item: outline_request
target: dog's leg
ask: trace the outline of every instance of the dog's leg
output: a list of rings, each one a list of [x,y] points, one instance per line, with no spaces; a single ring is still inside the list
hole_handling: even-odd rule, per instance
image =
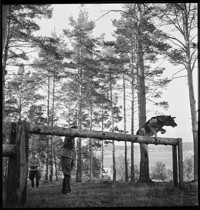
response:
[[[157,137],[157,133],[155,129],[153,127],[149,126],[149,127],[151,131],[155,136],[155,140],[158,141]]]
[[[144,136],[146,135],[146,132],[144,128],[141,128],[139,132],[139,135]]]

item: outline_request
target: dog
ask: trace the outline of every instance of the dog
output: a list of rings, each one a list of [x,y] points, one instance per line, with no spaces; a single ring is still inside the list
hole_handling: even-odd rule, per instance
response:
[[[151,136],[155,135],[155,139],[157,142],[157,133],[160,131],[162,135],[163,134],[167,131],[161,127],[166,126],[170,126],[174,127],[177,126],[177,125],[174,120],[175,117],[171,117],[170,115],[159,115],[161,116],[157,116],[153,117],[141,126],[136,133],[136,135],[147,136]]]

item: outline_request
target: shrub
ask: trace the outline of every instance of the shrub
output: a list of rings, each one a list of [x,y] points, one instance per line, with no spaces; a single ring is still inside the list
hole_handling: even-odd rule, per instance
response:
[[[154,167],[152,167],[152,171],[150,175],[152,179],[158,179],[164,181],[167,177],[167,172],[165,164],[160,161],[157,161]]]
[[[183,167],[183,175],[184,181],[190,181],[194,179],[194,165],[193,158],[191,157],[189,158],[188,156],[185,160],[184,158]]]

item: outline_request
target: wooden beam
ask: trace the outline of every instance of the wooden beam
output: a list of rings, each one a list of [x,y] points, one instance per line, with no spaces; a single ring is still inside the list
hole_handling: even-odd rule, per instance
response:
[[[82,130],[68,128],[58,127],[39,125],[34,125],[30,124],[29,127],[29,132],[33,134],[49,135],[66,136],[78,137],[87,138],[96,138],[100,140],[108,140],[127,141],[140,143],[149,144],[154,144],[173,145],[177,145],[178,143],[178,139],[176,138],[164,138],[158,137],[158,141],[156,141],[154,137],[141,136],[135,135],[117,133],[88,130]]]
[[[11,144],[3,144],[3,148],[2,153],[3,151],[3,157],[7,157],[14,156],[16,153],[16,146]]]

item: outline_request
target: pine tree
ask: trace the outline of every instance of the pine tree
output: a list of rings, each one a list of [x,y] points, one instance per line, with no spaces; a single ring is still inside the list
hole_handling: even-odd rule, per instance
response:
[[[20,121],[27,118],[28,111],[32,104],[33,104],[38,100],[43,99],[43,97],[39,94],[37,94],[38,87],[36,86],[37,82],[35,80],[35,75],[30,73],[31,72],[25,72],[25,68],[24,65],[21,65],[18,70],[17,74],[13,74],[9,81],[6,84],[6,89],[5,94],[6,98],[5,115],[6,119],[5,120],[12,118],[14,120],[18,120]]]
[[[138,102],[139,108],[139,112],[142,116],[138,115],[141,122],[139,123],[140,127],[146,120],[146,100],[151,101],[155,104],[164,107],[162,108],[167,108],[167,102],[155,102],[150,98],[159,99],[162,92],[162,88],[168,84],[170,80],[166,79],[159,79],[165,69],[163,68],[152,68],[150,63],[155,63],[158,59],[159,54],[163,54],[170,48],[169,44],[163,43],[163,38],[162,34],[157,30],[151,21],[152,17],[150,10],[151,9],[147,10],[145,5],[140,4],[125,4],[124,7],[124,11],[121,11],[121,19],[117,21],[116,20],[112,23],[117,27],[115,32],[117,40],[117,45],[118,52],[126,54],[126,56],[130,59],[124,64],[129,66],[131,70],[129,74],[132,92],[132,117],[134,114],[134,90],[133,92],[134,85],[133,83],[134,79],[136,70],[137,72]],[[141,145],[141,150],[147,152],[142,152],[142,154],[147,153],[148,149],[145,145]],[[144,164],[145,170],[149,174],[147,169],[148,167],[148,158]],[[132,150],[132,159],[131,157],[132,165],[133,170],[134,165],[133,160],[133,147]],[[144,160],[145,155],[140,158]],[[157,35],[155,39],[155,32],[157,32]],[[150,180],[148,176],[146,180]],[[133,65],[134,62],[137,65]],[[133,116],[132,121],[133,123]]]
[[[94,45],[90,34],[94,28],[94,24],[93,22],[88,20],[88,14],[85,10],[84,7],[82,7],[79,14],[77,21],[75,21],[71,16],[70,19],[70,25],[72,26],[72,30],[71,31],[67,30],[64,30],[65,34],[71,40],[74,53],[73,58],[72,58],[78,71],[77,78],[76,78],[78,89],[78,129],[81,129],[83,121],[83,116],[84,98],[87,93],[86,91],[85,93],[86,87],[85,89],[85,84],[92,81],[87,81],[87,76],[88,74],[87,69],[88,65],[87,64],[89,58],[90,60],[92,53],[93,45]],[[77,170],[77,174],[76,178],[77,182],[81,182],[82,178],[82,171],[81,150],[81,140],[79,137],[78,144],[78,149]],[[91,105],[90,103],[90,107],[91,109]]]
[[[38,55],[38,58],[34,60],[33,65],[35,72],[36,70],[35,75],[40,75],[38,82],[38,86],[44,90],[45,90],[47,96],[46,99],[47,104],[46,105],[46,115],[47,120],[46,122],[47,126],[54,125],[55,117],[56,119],[55,112],[55,105],[54,107],[55,101],[55,84],[56,80],[58,81],[63,73],[64,72],[60,71],[62,64],[63,57],[62,50],[60,53],[60,47],[57,46],[62,46],[62,40],[58,37],[57,36],[55,32],[53,32],[50,37],[45,37],[43,38],[43,42],[41,46],[40,51]],[[49,179],[51,183],[52,182],[53,174],[53,140],[52,136],[48,136],[47,140],[46,141],[46,170],[45,179],[46,183]],[[49,174],[49,162],[50,164],[50,177]],[[51,103],[51,98],[52,100],[52,106]],[[51,85],[52,83],[52,87],[51,89]]]
[[[173,46],[173,48],[168,54],[171,62],[175,65],[182,65],[187,72],[188,84],[190,105],[192,124],[193,137],[194,147],[194,180],[197,181],[198,179],[198,133],[197,115],[196,102],[194,93],[193,76],[193,70],[195,69],[197,58],[197,3],[167,3],[162,5],[158,5],[155,8],[158,15],[161,19],[164,24],[169,26],[173,29],[170,31],[163,30],[163,36],[169,39]],[[177,34],[181,35],[181,39],[177,38]],[[181,72],[182,70],[175,73],[174,75]],[[171,31],[175,30],[176,34]]]

